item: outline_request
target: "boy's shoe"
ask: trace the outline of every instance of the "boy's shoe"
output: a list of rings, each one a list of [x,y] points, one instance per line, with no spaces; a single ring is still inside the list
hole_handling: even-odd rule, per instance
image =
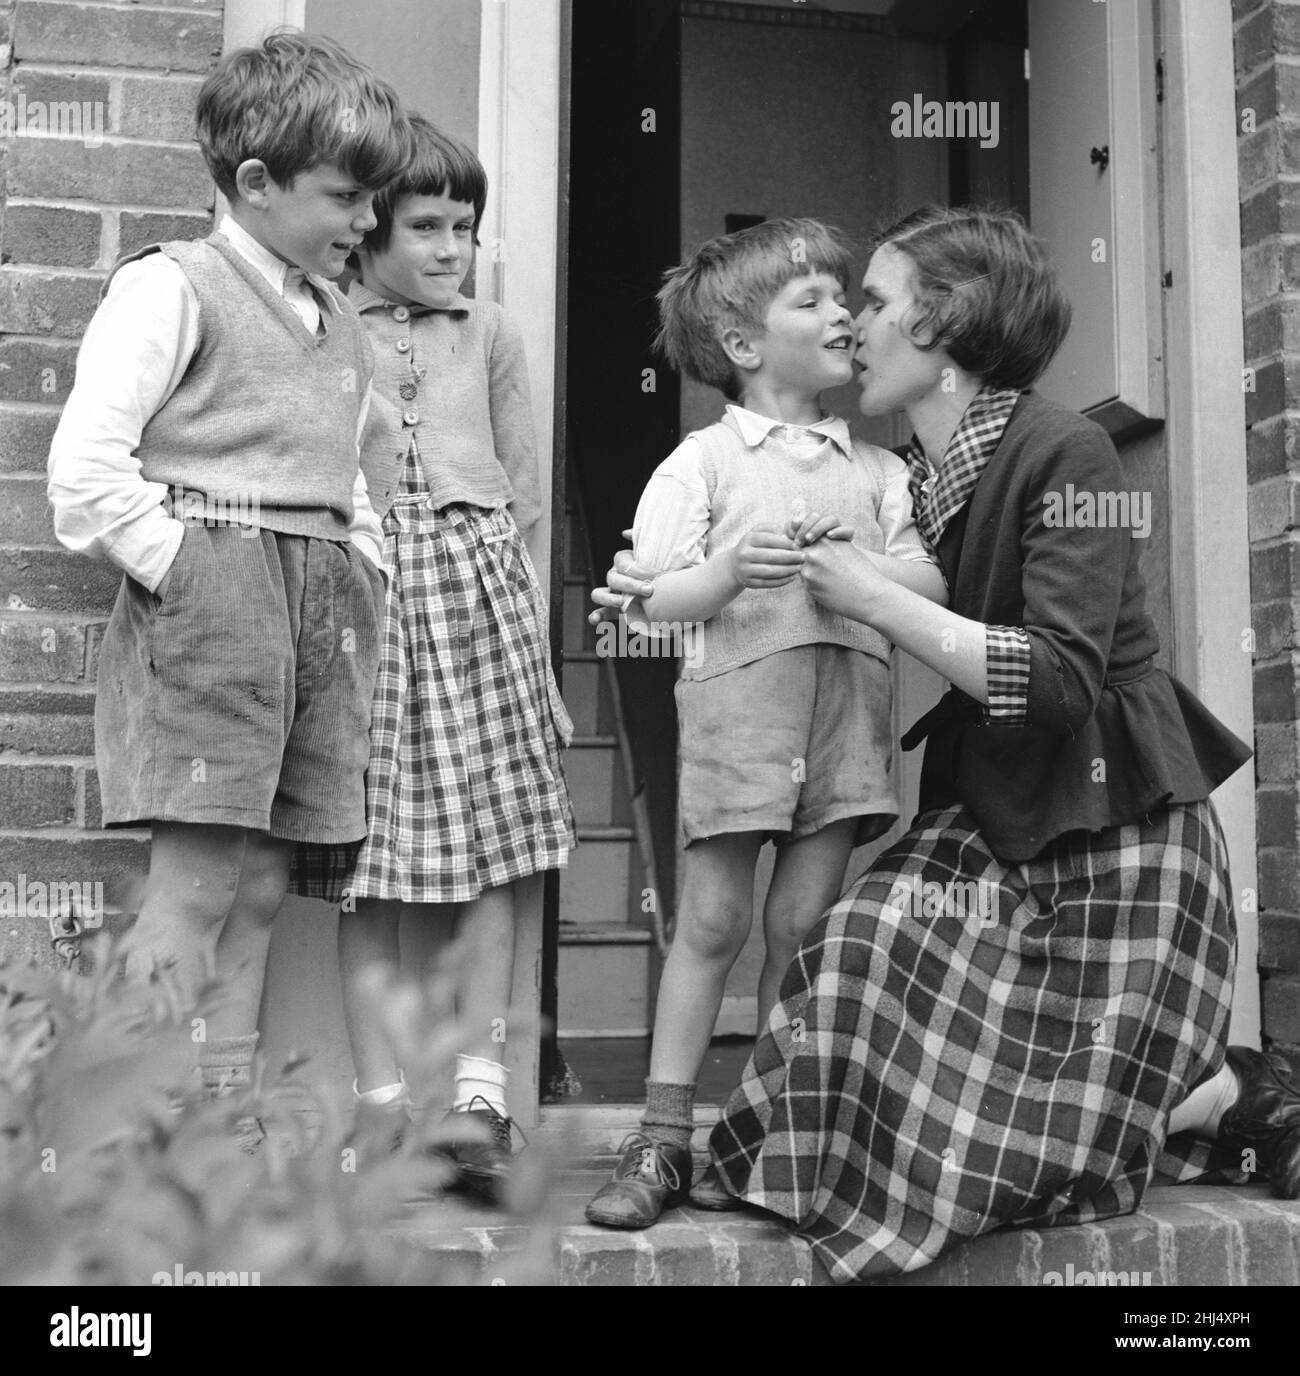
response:
[[[743,1207],[743,1202],[728,1191],[721,1175],[716,1166],[710,1163],[690,1191],[689,1200],[694,1207],[714,1211],[734,1211]]]
[[[455,1161],[459,1183],[469,1192],[484,1203],[495,1205],[502,1203],[513,1160],[512,1138],[513,1120],[500,1112],[482,1096],[474,1096],[468,1109],[448,1115],[451,1121],[463,1118],[481,1125],[486,1131],[486,1136],[477,1135],[470,1140],[443,1144],[443,1150]]]
[[[1241,1046],[1228,1046],[1227,1061],[1241,1083],[1238,1101],[1221,1116],[1218,1143],[1238,1152],[1253,1152],[1258,1173],[1268,1174],[1274,1196],[1289,1200],[1300,1198],[1300,1095],[1288,1081],[1289,1067],[1284,1059]]]
[[[692,1172],[692,1158],[689,1148],[653,1139],[642,1133],[633,1133],[620,1146],[621,1158],[612,1178],[587,1205],[585,1215],[589,1222],[603,1226],[628,1229],[646,1228],[657,1221],[664,1209],[678,1206],[687,1199]]]

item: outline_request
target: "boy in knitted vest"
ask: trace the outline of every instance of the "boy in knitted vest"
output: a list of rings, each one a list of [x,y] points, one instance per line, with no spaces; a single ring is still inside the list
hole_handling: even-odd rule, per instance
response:
[[[721,422],[689,435],[651,477],[637,509],[633,534],[635,564],[658,571],[651,594],[625,608],[632,626],[679,632],[691,648],[677,685],[681,762],[679,810],[686,844],[684,883],[675,936],[660,984],[642,1131],[628,1139],[613,1178],[587,1206],[588,1220],[613,1227],[642,1228],[688,1196],[700,1207],[725,1208],[733,1203],[712,1170],[691,1190],[694,1083],[710,1040],[727,977],[751,929],[757,853],[768,838],[779,848],[763,915],[766,954],[758,991],[758,1030],[763,1030],[781,978],[805,934],[839,895],[850,851],[886,831],[898,815],[892,763],[890,645],[878,633],[817,606],[798,574],[800,547],[821,538],[850,539],[895,580],[938,602],[947,598],[942,574],[925,553],[913,523],[906,465],[890,452],[851,438],[846,422],[821,410],[820,393],[850,381],[855,343],[846,297],[851,257],[837,232],[813,220],[775,220],[707,243],[667,276],[660,294],[660,345],[678,371],[721,390],[731,402]]]
[[[372,354],[356,312],[330,281],[374,223],[372,198],[410,159],[411,130],[393,90],[329,39],[283,32],[225,56],[199,90],[196,122],[203,155],[231,209],[208,239],[153,245],[117,264],[83,341],[73,388],[51,446],[48,489],[58,538],[70,549],[111,559],[125,575],[100,651],[96,708],[96,757],[106,825],[151,826],[150,871],[128,958],[128,973],[143,979],[167,963],[190,999],[213,969],[224,981],[224,1001],[208,1018],[199,1069],[213,1091],[249,1083],[272,920],[285,894],[298,845],[354,853],[366,830],[363,783],[383,595],[380,528],[359,470],[359,437],[369,396]]]

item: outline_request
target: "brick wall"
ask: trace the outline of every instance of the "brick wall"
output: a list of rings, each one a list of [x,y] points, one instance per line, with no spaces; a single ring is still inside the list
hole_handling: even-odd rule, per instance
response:
[[[1252,599],[1256,647],[1254,676],[1259,864],[1260,957],[1264,1035],[1300,1069],[1300,704],[1300,362],[1300,4],[1290,0],[1234,0],[1243,288],[1247,373],[1246,384]]]
[[[210,228],[214,189],[193,139],[192,111],[198,85],[221,51],[221,0],[152,0],[148,8],[100,2],[0,0],[0,96],[6,101],[0,203],[0,915],[0,947],[50,959],[49,933],[40,906],[59,892],[30,885],[106,881],[109,907],[127,891],[126,877],[147,867],[145,833],[101,831],[92,724],[96,650],[120,577],[112,567],[63,551],[54,537],[43,475],[50,438],[72,382],[78,340],[94,308],[106,270],[120,253],[163,238],[196,237]]]

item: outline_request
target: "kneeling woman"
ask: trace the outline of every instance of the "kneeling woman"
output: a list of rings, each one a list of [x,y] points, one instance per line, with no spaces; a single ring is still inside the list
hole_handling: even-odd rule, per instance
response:
[[[870,555],[828,539],[808,547],[801,573],[816,600],[870,625],[950,681],[949,694],[903,739],[906,747],[927,736],[919,816],[810,933],[784,979],[777,1008],[709,1142],[714,1168],[692,1198],[722,1208],[736,1196],[795,1221],[836,1280],[846,1281],[919,1268],[961,1241],[1004,1224],[1045,1226],[1097,1219],[1134,1210],[1157,1170],[1181,1179],[1240,1161],[1247,1147],[1280,1196],[1300,1196],[1300,1101],[1261,1053],[1225,1046],[1235,957],[1235,929],[1225,846],[1209,793],[1247,760],[1250,751],[1152,661],[1159,649],[1129,528],[1064,526],[1051,518],[1068,492],[1116,493],[1129,486],[1103,429],[1029,391],[1065,337],[1070,312],[1038,245],[1014,213],[942,208],[915,212],[880,237],[864,283],[868,303],[859,322],[863,413],[905,412],[915,431],[909,455],[917,523],[949,581],[950,609],[928,603],[878,574]],[[637,590],[636,570],[625,568],[613,591]]]

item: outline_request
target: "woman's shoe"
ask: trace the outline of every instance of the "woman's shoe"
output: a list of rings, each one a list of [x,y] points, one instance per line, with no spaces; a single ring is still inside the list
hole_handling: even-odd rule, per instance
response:
[[[613,1228],[638,1229],[652,1225],[665,1209],[682,1204],[687,1198],[692,1170],[692,1159],[689,1149],[653,1139],[642,1133],[628,1135],[620,1147],[621,1158],[612,1178],[587,1205],[585,1215],[589,1222]]]
[[[1289,1200],[1300,1198],[1300,1095],[1290,1083],[1287,1061],[1241,1046],[1229,1046],[1226,1059],[1241,1084],[1237,1102],[1221,1116],[1218,1143],[1242,1154],[1250,1153],[1249,1171],[1268,1175],[1274,1196]]]
[[[702,1209],[714,1211],[733,1211],[743,1207],[743,1202],[728,1191],[720,1172],[714,1164],[710,1163],[690,1192],[689,1200],[692,1205]]]

